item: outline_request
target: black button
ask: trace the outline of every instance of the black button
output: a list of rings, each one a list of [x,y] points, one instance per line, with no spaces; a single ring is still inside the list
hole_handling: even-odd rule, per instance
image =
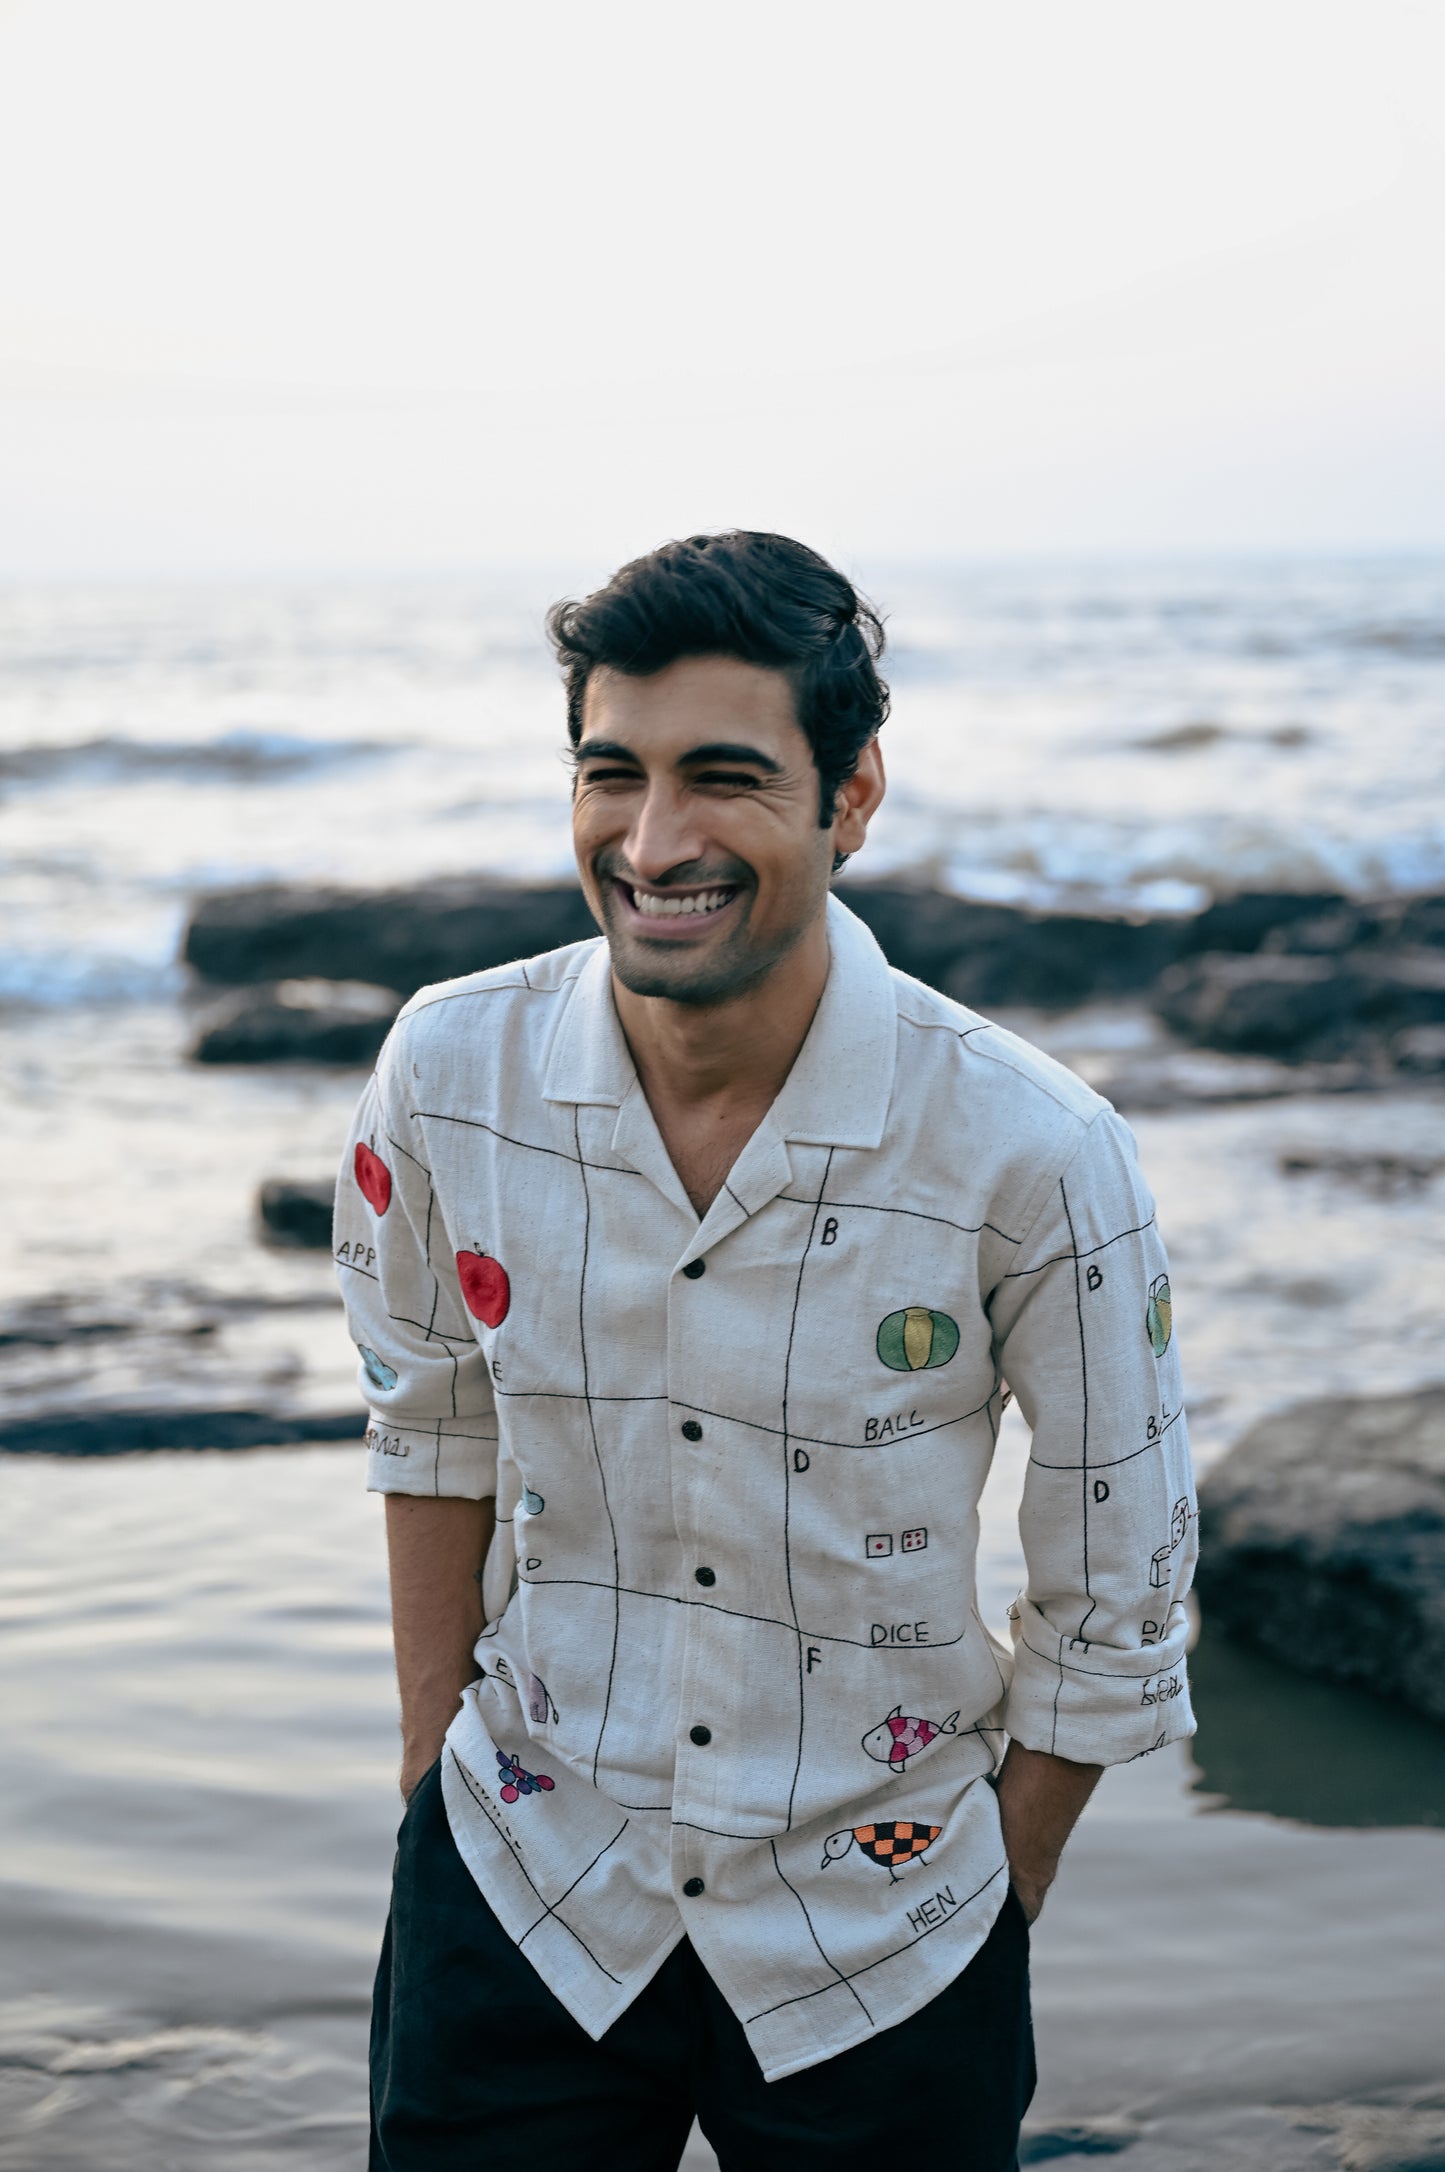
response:
[[[682,1889],[685,1896],[691,1898],[701,1897],[705,1890],[704,1881],[697,1877],[692,1877],[684,1882]]]
[[[703,1276],[706,1271],[706,1264],[703,1259],[697,1258],[686,1264],[682,1270],[685,1277],[695,1280]]]
[[[705,1746],[712,1740],[711,1731],[707,1726],[699,1724],[692,1727],[689,1732],[689,1738],[694,1745]]]
[[[705,1587],[712,1587],[716,1582],[716,1572],[710,1567],[704,1566],[696,1569],[695,1574],[695,1579],[698,1584]]]
[[[694,1419],[688,1419],[682,1423],[681,1430],[683,1437],[690,1442],[700,1441],[702,1437],[702,1428],[699,1422]]]

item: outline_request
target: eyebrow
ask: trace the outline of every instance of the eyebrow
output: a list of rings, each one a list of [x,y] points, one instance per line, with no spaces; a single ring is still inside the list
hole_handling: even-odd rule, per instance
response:
[[[771,775],[782,775],[782,764],[760,750],[743,743],[711,742],[688,750],[679,758],[678,767],[696,766],[711,762],[727,762],[755,767]],[[635,751],[621,743],[609,740],[589,739],[579,743],[575,750],[575,760],[600,759],[623,760],[640,768],[642,765]]]
[[[782,765],[758,749],[742,743],[714,742],[692,749],[681,758],[680,766],[719,761],[743,764],[756,767],[772,775],[782,774]]]

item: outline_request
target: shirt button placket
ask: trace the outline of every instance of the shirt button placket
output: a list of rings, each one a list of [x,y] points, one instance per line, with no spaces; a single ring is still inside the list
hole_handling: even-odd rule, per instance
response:
[[[700,1392],[695,1358],[706,1336],[706,1325],[711,1308],[701,1290],[695,1295],[675,1287],[675,1302],[670,1305],[669,1366],[672,1393],[683,1408],[675,1417],[681,1441],[692,1447],[705,1439],[705,1426],[696,1415],[686,1414],[688,1396]],[[688,1637],[689,1653],[678,1685],[683,1699],[681,1717],[696,1690],[706,1682],[712,1617],[705,1608],[694,1615]],[[679,1816],[698,1815],[696,1807],[689,1808],[692,1790],[686,1768],[690,1758],[713,1744],[713,1729],[700,1721],[685,1724],[686,1743],[691,1746],[679,1763],[677,1801]],[[717,1586],[717,1572],[710,1564],[695,1564],[692,1574],[700,1596]],[[706,1260],[694,1257],[679,1270],[683,1280],[700,1285],[708,1273]],[[690,1461],[679,1466],[678,1481],[687,1493],[701,1479],[702,1467]],[[681,1893],[687,1900],[699,1900],[706,1890],[704,1878],[693,1873],[682,1882]],[[693,1775],[700,1781],[708,1767],[692,1766]],[[704,1787],[704,1802],[711,1790]]]

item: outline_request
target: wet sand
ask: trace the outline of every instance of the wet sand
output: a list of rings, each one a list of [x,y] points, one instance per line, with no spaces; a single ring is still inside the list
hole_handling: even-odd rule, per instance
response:
[[[289,2165],[334,2172],[363,2163],[366,2014],[396,1825],[394,1714],[379,1503],[363,1495],[358,1453],[325,1448],[80,1463],[9,1459],[0,1464],[0,1511],[11,1537],[0,1578],[9,1752],[1,1785],[9,1844],[0,1896],[0,2169],[16,2172],[263,2172]],[[1029,2123],[1029,2161],[1071,2166],[1123,2149],[1140,2172],[1440,2165],[1445,2149],[1439,1954],[1445,1944],[1445,1833],[1418,1822],[1445,1805],[1445,1734],[1209,1643],[1197,1655],[1205,1720],[1193,1756],[1174,1750],[1106,1775],[1035,1937],[1035,1993],[1043,2080]],[[995,1618],[1018,1569],[1009,1517],[1024,1438],[1008,1431],[984,1529],[984,1604]],[[1390,2122],[1383,2156],[1360,2123],[1371,2104]],[[713,2162],[699,2138],[688,2165]]]

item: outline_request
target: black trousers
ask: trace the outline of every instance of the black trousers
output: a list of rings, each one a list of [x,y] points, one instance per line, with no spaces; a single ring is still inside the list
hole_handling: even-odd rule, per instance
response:
[[[496,1921],[455,1849],[445,1812],[438,1765],[412,1795],[400,1832],[391,1909],[376,1984],[373,2020],[371,2172],[483,2172],[515,2165],[529,2172],[675,2172],[695,2114],[726,2172],[868,2172],[891,2163],[915,2172],[1015,2172],[1019,2123],[1034,2089],[1027,1923],[1012,1891],[986,1943],[955,1982],[911,2018],[823,2063],[767,2084],[740,2025],[685,1940],[634,2003],[595,2043],[566,2011]]]

